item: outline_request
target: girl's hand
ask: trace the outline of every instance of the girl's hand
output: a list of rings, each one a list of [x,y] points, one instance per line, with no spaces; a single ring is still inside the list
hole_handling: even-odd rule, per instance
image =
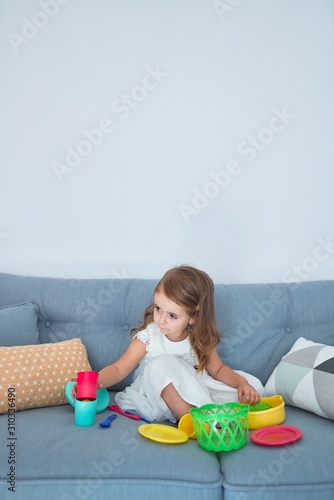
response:
[[[72,387],[72,389],[71,393],[72,399],[76,399],[77,390],[77,386],[75,383]],[[78,379],[75,378],[71,379],[71,382],[76,382],[77,380]]]
[[[245,384],[241,384],[238,388],[238,397],[240,402],[246,403],[252,406],[260,402],[261,397],[259,393],[250,385],[247,383]]]
[[[72,390],[71,393],[72,399],[76,399],[77,393],[77,384],[75,384],[72,386]],[[99,384],[98,386],[98,390],[102,388],[103,388],[102,384]],[[71,381],[76,382],[76,379],[72,379]]]
[[[75,385],[77,384],[73,385],[71,393],[72,399],[76,399],[77,389],[77,385]]]

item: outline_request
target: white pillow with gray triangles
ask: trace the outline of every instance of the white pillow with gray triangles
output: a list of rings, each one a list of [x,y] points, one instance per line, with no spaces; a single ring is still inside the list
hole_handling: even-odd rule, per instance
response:
[[[265,395],[270,396],[276,394],[281,395],[286,404],[301,408],[326,418],[334,420],[334,347],[310,341],[300,337],[294,344],[291,349],[282,359],[269,378],[265,386]]]

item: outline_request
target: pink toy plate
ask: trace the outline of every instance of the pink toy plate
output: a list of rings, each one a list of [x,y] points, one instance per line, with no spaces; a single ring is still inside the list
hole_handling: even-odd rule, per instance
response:
[[[271,426],[259,429],[255,431],[250,434],[250,438],[254,443],[264,445],[271,446],[275,446],[287,444],[296,441],[302,437],[302,431],[296,427],[279,425],[277,426]]]

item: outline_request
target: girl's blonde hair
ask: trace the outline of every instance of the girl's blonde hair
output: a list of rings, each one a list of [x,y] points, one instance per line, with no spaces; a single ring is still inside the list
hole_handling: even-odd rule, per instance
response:
[[[206,273],[191,266],[182,265],[168,270],[156,286],[154,292],[161,292],[165,294],[168,299],[184,308],[188,315],[193,319],[194,323],[188,326],[189,337],[190,343],[198,359],[197,371],[203,371],[209,363],[209,357],[212,350],[219,342],[220,336],[215,320],[214,303],[214,285],[210,277]],[[130,333],[132,335],[146,328],[149,323],[153,322],[154,305],[152,304],[145,309],[142,325],[137,328],[133,328]]]

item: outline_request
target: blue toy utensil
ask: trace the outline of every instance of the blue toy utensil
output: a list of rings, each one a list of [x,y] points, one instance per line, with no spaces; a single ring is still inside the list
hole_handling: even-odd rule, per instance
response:
[[[140,420],[141,420],[149,424],[153,423],[151,421],[144,418],[145,417],[140,416]],[[125,414],[126,413],[130,415],[136,415],[135,413],[128,410],[125,410]]]
[[[99,423],[100,426],[103,427],[110,427],[111,423],[111,421],[115,419],[118,416],[115,414],[113,414],[111,415],[104,420],[104,421]]]

